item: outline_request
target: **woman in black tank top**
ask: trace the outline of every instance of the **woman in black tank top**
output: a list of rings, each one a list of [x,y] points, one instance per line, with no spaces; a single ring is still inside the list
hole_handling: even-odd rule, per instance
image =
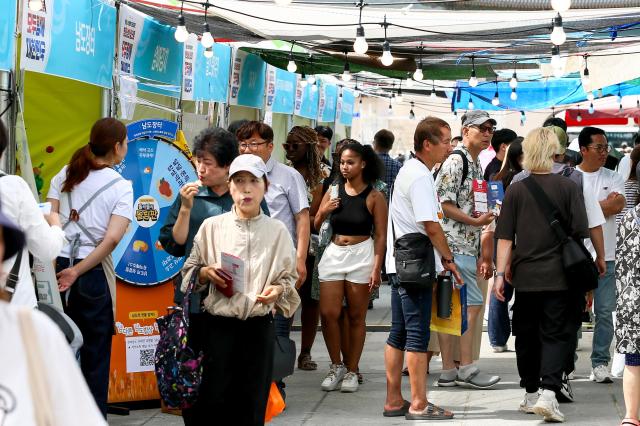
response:
[[[370,292],[379,286],[386,245],[387,207],[385,197],[371,186],[382,174],[383,166],[372,148],[358,143],[349,143],[341,149],[339,158],[341,175],[325,194],[313,224],[318,228],[329,215],[333,233],[332,242],[324,252],[318,266],[320,281],[320,307],[323,334],[331,360],[331,369],[322,384],[322,389],[326,391],[336,390],[342,380],[342,392],[354,392],[358,389],[357,370],[365,339],[365,320]],[[346,297],[349,322],[349,343],[345,353],[346,367],[341,360],[341,332],[339,320]]]

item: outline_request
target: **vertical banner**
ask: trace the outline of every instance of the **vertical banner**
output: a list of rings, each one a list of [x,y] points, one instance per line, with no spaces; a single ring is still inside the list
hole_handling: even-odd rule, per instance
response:
[[[317,85],[305,84],[301,78],[299,78],[297,83],[296,92],[296,96],[294,112],[295,115],[311,119],[316,119],[318,115],[318,103],[319,93]]]
[[[0,29],[0,71],[7,71],[13,69],[14,65],[16,38],[15,35],[17,5],[15,0],[0,0]]]
[[[262,59],[255,55],[240,50],[236,50],[233,62],[232,71],[230,104],[260,109],[264,103],[265,81],[266,64]]]
[[[115,43],[116,9],[101,1],[79,0],[42,0],[42,9],[37,12],[31,11],[28,5],[30,0],[23,0],[21,60],[20,64],[23,69],[72,79],[108,88],[112,88],[113,62],[113,55]]]
[[[204,57],[204,49],[201,44],[196,40],[189,39],[184,44],[183,71],[182,97],[184,100],[207,101],[227,103],[229,79],[231,63],[231,47],[216,42],[213,47],[213,56],[209,58]]]
[[[338,95],[338,88],[334,85],[328,84],[323,81],[319,88],[320,96],[318,110],[318,116],[317,121],[322,122],[334,122],[336,117],[336,107]]]
[[[295,91],[297,83],[297,74],[293,73],[268,65],[267,68],[267,93],[266,108],[274,113],[289,114],[294,114],[295,95]]]
[[[142,80],[139,89],[151,91],[172,96],[179,96],[182,79],[183,49],[183,44],[176,41],[174,37],[175,29],[168,25],[164,25],[152,18],[126,5],[120,5],[118,67],[118,73],[134,76]]]
[[[354,107],[355,103],[355,97],[353,91],[352,91],[343,87],[342,92],[342,99],[340,111],[340,117],[336,121],[345,126],[351,126],[352,124]]]

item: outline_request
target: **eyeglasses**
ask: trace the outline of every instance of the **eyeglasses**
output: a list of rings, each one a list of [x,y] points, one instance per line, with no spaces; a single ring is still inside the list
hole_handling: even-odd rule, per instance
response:
[[[283,145],[282,145],[285,150],[290,150],[288,149],[297,150],[301,145],[305,145],[301,143],[283,143]]]
[[[492,134],[496,131],[496,127],[492,126],[481,126],[473,125],[469,127],[473,127],[476,128],[479,132],[483,133],[487,133]]]
[[[269,143],[266,141],[264,141],[259,143],[258,142],[244,143],[239,144],[239,148],[244,150],[248,148],[249,148],[253,151],[257,150],[259,146]]]
[[[595,151],[599,153],[603,153],[605,152],[609,153],[611,151],[611,147],[608,145],[594,145],[586,147],[592,149]]]

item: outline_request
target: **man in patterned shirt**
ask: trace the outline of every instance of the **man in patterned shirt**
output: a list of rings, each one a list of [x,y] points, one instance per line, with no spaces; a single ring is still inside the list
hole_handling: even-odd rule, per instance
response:
[[[494,271],[490,262],[481,262],[478,267],[481,229],[492,222],[494,218],[491,212],[480,215],[474,214],[473,180],[483,180],[482,168],[478,157],[481,151],[488,147],[495,129],[496,121],[483,111],[471,111],[462,116],[462,144],[449,156],[440,169],[435,183],[445,217],[442,224],[448,242],[455,257],[455,262],[464,280],[467,292],[467,311],[468,329],[460,338],[460,365],[458,370],[454,362],[453,345],[454,335],[438,334],[443,363],[443,371],[438,381],[438,386],[462,386],[478,389],[492,388],[501,378],[484,374],[473,363],[473,354],[472,347],[475,321],[480,321],[479,314],[484,303],[484,297],[477,283],[477,270],[486,279]],[[463,181],[465,169],[467,173]]]
[[[383,162],[385,170],[384,181],[386,183],[390,194],[397,175],[401,167],[402,167],[400,163],[390,157],[389,152],[393,145],[395,138],[392,132],[386,129],[381,129],[374,135],[373,148]]]

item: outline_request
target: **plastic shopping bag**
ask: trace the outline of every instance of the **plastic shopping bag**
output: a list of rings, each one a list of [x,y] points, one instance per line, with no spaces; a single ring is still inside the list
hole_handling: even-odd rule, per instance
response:
[[[285,407],[285,403],[279,390],[277,387],[275,382],[272,382],[268,399],[266,411],[265,416],[265,423],[270,422],[273,418],[277,416],[283,412]]]
[[[451,297],[451,316],[448,318],[441,318],[437,316],[437,303],[432,303],[431,321],[430,328],[431,331],[441,333],[460,336],[467,330],[467,293],[466,286],[463,285],[460,289],[455,285]],[[434,294],[433,300],[437,300]]]

